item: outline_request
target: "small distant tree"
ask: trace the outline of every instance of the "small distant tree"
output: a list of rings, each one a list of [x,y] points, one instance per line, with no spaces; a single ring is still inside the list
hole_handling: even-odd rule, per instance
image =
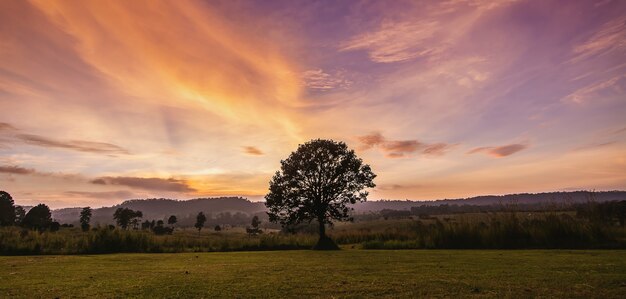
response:
[[[6,226],[15,224],[16,213],[14,205],[14,201],[9,193],[4,191],[0,191],[0,226]]]
[[[222,230],[223,229],[219,226],[221,225],[216,225],[214,228],[215,231],[218,232]]]
[[[204,226],[204,225],[207,219],[203,212],[199,212],[196,218],[196,222],[194,226],[194,227],[198,229],[199,233]]]
[[[144,217],[141,211],[135,211],[131,209],[127,208],[118,208],[115,212],[113,216],[119,226],[123,229],[127,229],[131,225],[138,226],[138,218]]]
[[[168,225],[173,226],[177,223],[177,217],[175,215],[171,215],[168,219]]]
[[[142,230],[147,230],[151,228],[151,222],[149,220],[145,220],[147,221],[142,222],[141,226]]]
[[[42,231],[50,227],[51,223],[52,223],[51,212],[48,206],[44,204],[40,204],[29,210],[29,211],[25,216],[22,222],[22,226],[33,229],[37,230]]]
[[[21,225],[26,213],[23,207],[19,206],[15,206],[15,224],[17,225]]]
[[[345,143],[318,139],[307,142],[302,145],[285,160],[281,161],[281,168],[270,181],[269,192],[265,197],[270,221],[275,222],[280,222],[283,226],[296,225],[302,222],[309,222],[316,220],[319,226],[319,240],[314,249],[338,249],[337,245],[326,235],[325,225],[332,225],[334,220],[352,220],[349,213],[352,209],[349,205],[366,200],[368,193],[365,189],[375,187],[373,180],[376,176],[368,165],[358,158],[353,150],[348,149]]]
[[[252,228],[247,228],[247,230],[246,230],[248,234],[255,235],[261,233],[259,226],[261,222],[258,217],[258,216],[255,215],[252,219],[251,224]]]
[[[173,228],[169,227],[164,227],[164,222],[163,220],[159,220],[156,222],[156,226],[153,227],[152,230],[156,235],[172,234],[173,230]]]
[[[55,232],[59,230],[61,226],[62,225],[58,222],[54,221],[50,223],[49,229],[51,232]]]
[[[90,228],[90,220],[92,216],[92,210],[90,207],[86,207],[81,210],[79,221],[80,221],[82,231],[88,231]]]
[[[260,221],[258,216],[255,215],[252,219],[251,223],[252,227],[253,228],[258,230],[261,223],[261,221]]]

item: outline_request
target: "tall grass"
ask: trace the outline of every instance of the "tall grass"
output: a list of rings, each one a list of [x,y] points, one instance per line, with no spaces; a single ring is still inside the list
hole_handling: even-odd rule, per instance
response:
[[[9,255],[54,254],[84,254],[129,252],[148,253],[171,252],[187,252],[257,250],[279,250],[311,248],[316,240],[314,235],[294,235],[268,234],[257,236],[250,236],[238,233],[211,233],[177,232],[172,235],[158,236],[146,231],[138,231],[102,228],[98,228],[84,233],[78,229],[63,229],[57,232],[40,232],[12,227],[0,228],[0,254]]]
[[[483,248],[487,249],[542,248],[626,248],[626,228],[615,221],[601,221],[575,216],[576,212],[541,212],[537,213],[519,212],[503,212],[499,213],[482,213],[438,216],[425,219],[377,220],[338,225],[329,231],[330,236],[339,244],[368,249],[390,249]],[[13,227],[0,228],[0,254],[9,255],[44,254],[83,254],[129,252],[151,253],[162,252],[197,252],[220,251],[309,249],[317,242],[316,233],[268,233],[252,236],[234,230],[229,232],[199,232],[190,230],[177,230],[171,235],[156,235],[148,231],[112,229],[105,227],[83,232],[78,228],[63,228],[57,232],[40,232]]]
[[[377,233],[370,232],[362,235],[363,248],[370,249],[387,249],[430,248],[465,249],[481,248],[490,249],[555,248],[626,248],[626,228],[576,218],[568,214],[545,213],[540,215],[517,213],[493,213],[485,214],[481,217],[456,217],[443,220],[437,218],[424,221],[416,221],[406,222],[404,227],[400,226]],[[355,238],[348,233],[346,237]]]

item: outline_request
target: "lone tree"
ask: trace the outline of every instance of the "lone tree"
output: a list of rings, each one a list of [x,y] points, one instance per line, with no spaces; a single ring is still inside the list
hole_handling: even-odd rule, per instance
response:
[[[38,205],[29,210],[25,216],[22,222],[22,226],[33,229],[37,230],[42,231],[50,227],[52,223],[51,212],[48,206],[44,204],[38,204]]]
[[[255,215],[252,219],[251,224],[252,228],[258,230],[259,230],[259,225],[260,227],[261,221],[260,222],[259,217]]]
[[[116,221],[116,222],[122,229],[126,229],[128,228],[130,224],[138,223],[138,218],[144,217],[141,211],[135,211],[131,209],[127,208],[118,208],[115,212],[113,217]]]
[[[177,223],[177,217],[175,215],[171,215],[168,219],[168,225],[173,226]]]
[[[81,225],[81,229],[84,231],[88,231],[90,227],[90,220],[92,216],[92,210],[90,207],[86,207],[81,210],[81,211],[79,220]]]
[[[13,225],[15,222],[15,218],[16,216],[15,211],[14,202],[10,194],[4,191],[0,191],[0,226],[4,226]]]
[[[354,204],[358,201],[366,201],[368,192],[363,189],[376,187],[373,180],[376,176],[368,165],[355,155],[354,151],[349,149],[345,143],[328,140],[316,139],[303,144],[285,160],[281,160],[281,168],[270,181],[269,192],[265,197],[270,221],[280,223],[283,227],[316,220],[319,225],[319,240],[314,249],[326,250],[331,249],[338,249],[337,245],[325,234],[325,224],[332,225],[334,220],[352,220],[348,213],[353,209],[347,205]]]
[[[194,227],[198,229],[199,233],[204,226],[204,225],[207,219],[203,212],[199,212],[196,218],[196,222],[194,225]]]

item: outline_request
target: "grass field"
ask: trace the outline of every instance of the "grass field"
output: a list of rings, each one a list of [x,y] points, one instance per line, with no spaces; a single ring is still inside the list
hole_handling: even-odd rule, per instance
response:
[[[60,256],[0,256],[0,297],[54,298],[83,297],[202,297],[206,298],[225,297],[454,297],[462,296],[495,297],[583,297],[626,298],[626,251],[496,250],[413,250],[399,251],[343,250],[336,252],[292,251],[159,254],[127,254]]]

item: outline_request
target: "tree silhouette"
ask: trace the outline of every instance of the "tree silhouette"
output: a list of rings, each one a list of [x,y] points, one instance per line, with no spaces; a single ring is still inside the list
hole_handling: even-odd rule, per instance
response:
[[[254,229],[259,229],[259,225],[261,224],[261,221],[260,221],[258,216],[255,215],[252,219],[251,224]]]
[[[22,226],[33,229],[37,230],[42,231],[50,227],[52,223],[51,213],[49,207],[44,204],[38,204],[38,205],[29,210],[29,211],[25,216],[22,222]]]
[[[204,226],[204,225],[207,219],[203,212],[199,212],[196,218],[196,222],[194,225],[194,227],[198,229],[199,233]]]
[[[0,226],[4,226],[13,225],[15,222],[15,215],[16,217],[15,211],[14,202],[11,196],[8,192],[0,191]]]
[[[368,192],[363,189],[375,187],[373,180],[376,176],[371,170],[370,166],[363,163],[345,143],[328,140],[316,139],[303,144],[285,160],[281,160],[281,168],[270,181],[269,192],[265,197],[270,221],[279,223],[283,226],[296,225],[302,222],[317,220],[319,227],[319,240],[314,249],[339,249],[325,234],[325,224],[333,225],[333,220],[352,220],[348,213],[352,210],[347,204],[354,204],[358,201],[366,201]]]
[[[252,219],[251,223],[252,227],[253,228],[247,228],[246,230],[248,234],[255,235],[261,232],[259,228],[259,226],[261,222],[258,217],[258,216],[255,215]]]
[[[92,210],[90,207],[86,207],[81,210],[81,211],[79,220],[81,225],[81,229],[84,231],[88,231],[90,227],[90,220],[92,216]]]
[[[15,224],[20,226],[25,216],[26,212],[23,207],[19,206],[15,206]]]
[[[116,222],[122,229],[126,229],[130,226],[128,225],[134,224],[138,225],[138,218],[144,217],[141,211],[135,211],[131,209],[127,208],[118,208],[115,212],[113,216],[116,221]]]
[[[175,215],[171,215],[168,219],[168,225],[172,226],[176,224],[177,222],[177,217]]]

